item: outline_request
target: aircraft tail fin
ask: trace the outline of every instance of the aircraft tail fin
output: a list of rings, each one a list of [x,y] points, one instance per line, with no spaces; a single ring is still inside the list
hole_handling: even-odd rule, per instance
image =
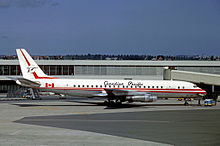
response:
[[[51,77],[45,74],[37,64],[28,53],[25,49],[16,49],[16,50],[18,57],[23,77],[27,79],[54,79],[54,77]]]

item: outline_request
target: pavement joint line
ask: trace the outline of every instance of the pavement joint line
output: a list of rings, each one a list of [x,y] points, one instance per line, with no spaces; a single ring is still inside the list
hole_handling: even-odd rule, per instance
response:
[[[52,110],[56,111],[61,110],[60,108],[56,107],[48,107],[50,106],[46,107],[44,106],[40,106],[38,107],[31,107],[29,108],[35,109],[39,109],[48,110]]]
[[[73,114],[80,115],[89,115],[94,113],[86,112],[72,112]]]
[[[28,100],[25,98],[0,98],[0,101],[10,101],[23,100]]]

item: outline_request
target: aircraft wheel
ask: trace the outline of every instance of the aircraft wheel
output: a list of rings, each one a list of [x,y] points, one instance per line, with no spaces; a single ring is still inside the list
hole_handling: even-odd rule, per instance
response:
[[[189,105],[189,104],[186,100],[184,104],[185,106]]]
[[[114,102],[118,105],[121,105],[122,104],[121,100],[117,100]]]

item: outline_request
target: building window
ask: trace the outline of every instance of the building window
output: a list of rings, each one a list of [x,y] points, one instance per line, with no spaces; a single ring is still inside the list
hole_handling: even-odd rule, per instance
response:
[[[63,70],[62,72],[63,69],[61,65],[58,65],[57,68],[57,72],[56,70],[57,74],[58,75],[63,75]]]
[[[5,65],[3,67],[3,74],[5,75],[9,75],[9,66]]]
[[[74,66],[71,66],[70,64],[69,69],[69,75],[74,75]]]
[[[10,65],[10,75],[16,75],[17,73],[16,74],[17,68],[16,70],[16,65],[12,65],[11,67]]]

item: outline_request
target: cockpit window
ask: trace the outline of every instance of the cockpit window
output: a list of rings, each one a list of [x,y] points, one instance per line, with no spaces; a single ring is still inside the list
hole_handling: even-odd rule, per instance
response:
[[[197,88],[197,86],[195,85],[192,87]]]

